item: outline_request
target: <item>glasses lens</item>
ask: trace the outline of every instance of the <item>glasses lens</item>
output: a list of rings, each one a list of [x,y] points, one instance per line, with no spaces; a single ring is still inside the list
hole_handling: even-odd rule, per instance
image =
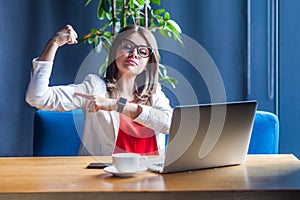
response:
[[[149,47],[143,46],[139,46],[137,50],[138,50],[138,53],[140,56],[145,58],[150,56],[151,52],[151,49]]]
[[[135,44],[129,40],[122,40],[121,43],[121,48],[126,51],[128,52],[132,51],[135,47]]]

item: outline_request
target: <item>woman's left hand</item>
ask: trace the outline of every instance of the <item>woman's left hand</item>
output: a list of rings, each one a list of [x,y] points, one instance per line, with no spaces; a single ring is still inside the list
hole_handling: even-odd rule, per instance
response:
[[[109,111],[117,110],[117,100],[115,99],[111,99],[103,97],[96,95],[91,94],[75,93],[75,95],[82,97],[90,101],[91,103],[90,105],[89,112],[96,112],[100,110],[104,110]]]

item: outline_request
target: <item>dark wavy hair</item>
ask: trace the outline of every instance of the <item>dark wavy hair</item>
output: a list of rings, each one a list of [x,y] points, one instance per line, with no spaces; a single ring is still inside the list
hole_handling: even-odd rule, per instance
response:
[[[129,25],[122,30],[115,38],[112,44],[109,55],[108,66],[106,70],[105,80],[108,93],[111,98],[118,98],[119,94],[118,93],[117,83],[118,79],[118,73],[119,71],[116,64],[116,57],[117,49],[121,40],[129,37],[127,36],[137,33],[144,38],[147,43],[153,50],[153,52],[149,58],[148,62],[144,71],[136,77],[135,84],[135,97],[138,103],[152,105],[152,95],[155,93],[158,81],[158,77],[159,57],[156,39],[152,33],[144,27],[133,25]]]

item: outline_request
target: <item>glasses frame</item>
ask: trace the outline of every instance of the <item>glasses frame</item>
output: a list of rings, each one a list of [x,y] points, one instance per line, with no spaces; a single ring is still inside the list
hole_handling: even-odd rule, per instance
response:
[[[143,58],[147,58],[151,56],[153,54],[153,50],[150,46],[144,45],[137,45],[132,41],[128,39],[124,39],[120,40],[119,44],[122,50],[124,50],[124,51],[129,53],[133,51],[135,49],[137,49],[137,52],[139,56]],[[125,49],[122,44],[125,41],[132,43],[133,47],[131,50]],[[140,47],[147,48],[149,52],[149,55],[145,56],[141,54],[140,53],[139,49]]]

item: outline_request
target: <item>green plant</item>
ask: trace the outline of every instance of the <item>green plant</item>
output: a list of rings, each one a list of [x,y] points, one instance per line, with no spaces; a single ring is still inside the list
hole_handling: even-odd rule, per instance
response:
[[[160,0],[98,0],[97,16],[100,21],[105,20],[105,24],[99,28],[94,28],[87,34],[81,37],[79,41],[83,41],[93,45],[95,51],[99,53],[104,48],[108,52],[110,48],[113,37],[116,34],[123,28],[130,24],[134,24],[145,27],[149,30],[154,32],[157,31],[163,36],[167,38],[172,38],[182,44],[181,35],[181,30],[179,25],[175,21],[171,19],[170,14],[163,8],[154,9],[153,6],[154,5],[160,6]],[[171,84],[174,88],[178,81],[168,76],[167,72],[166,67],[160,64],[159,76],[160,80],[164,81]],[[100,68],[98,72],[102,74],[105,70],[107,63],[103,63]],[[92,0],[86,0],[85,6],[88,6]],[[112,29],[108,30],[109,26]]]

